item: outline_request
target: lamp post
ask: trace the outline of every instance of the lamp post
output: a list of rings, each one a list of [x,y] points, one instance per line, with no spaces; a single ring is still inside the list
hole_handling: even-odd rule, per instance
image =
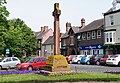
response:
[[[38,39],[38,56],[42,55],[41,54],[41,39]]]

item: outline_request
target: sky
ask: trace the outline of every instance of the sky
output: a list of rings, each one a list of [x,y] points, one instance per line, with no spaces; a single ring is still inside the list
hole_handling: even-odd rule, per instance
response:
[[[81,26],[81,18],[85,18],[85,23],[86,25],[95,20],[99,19],[104,18],[103,13],[107,12],[112,6],[112,4],[113,0],[6,0],[7,2],[6,6],[8,11],[10,12],[10,14],[8,19],[20,18],[21,19],[33,30],[31,31],[40,31],[42,26],[48,26],[48,27],[53,29],[54,32],[54,26],[53,21],[54,23],[54,16],[53,18],[52,13],[54,9],[54,3],[59,3],[60,9],[61,9],[60,22],[60,32],[65,32],[66,30],[66,22],[70,22],[72,26]]]

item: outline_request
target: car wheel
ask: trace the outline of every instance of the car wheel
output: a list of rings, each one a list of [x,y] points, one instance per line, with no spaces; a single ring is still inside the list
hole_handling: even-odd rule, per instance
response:
[[[29,65],[28,70],[33,70],[32,66],[30,66]]]
[[[90,62],[88,60],[86,64],[89,65],[90,65]]]
[[[98,65],[100,65],[100,62],[98,61],[95,63]]]
[[[120,61],[118,64],[119,68],[120,66]]]
[[[72,61],[69,61],[69,64],[72,64]]]
[[[0,66],[0,70],[2,70],[2,66]]]
[[[80,61],[76,62],[79,64],[80,64]]]

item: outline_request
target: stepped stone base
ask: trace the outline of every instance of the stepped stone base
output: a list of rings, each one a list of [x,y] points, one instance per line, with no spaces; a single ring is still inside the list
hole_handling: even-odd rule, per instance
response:
[[[46,61],[45,71],[57,72],[66,71],[70,71],[70,66],[69,66],[67,61],[65,57],[62,55],[51,55],[53,56],[49,56],[47,62]]]

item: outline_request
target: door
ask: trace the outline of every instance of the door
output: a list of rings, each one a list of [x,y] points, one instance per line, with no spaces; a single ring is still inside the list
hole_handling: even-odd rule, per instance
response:
[[[1,67],[5,68],[12,67],[12,61],[10,57],[8,59],[7,57],[4,61],[3,59],[3,66]]]

